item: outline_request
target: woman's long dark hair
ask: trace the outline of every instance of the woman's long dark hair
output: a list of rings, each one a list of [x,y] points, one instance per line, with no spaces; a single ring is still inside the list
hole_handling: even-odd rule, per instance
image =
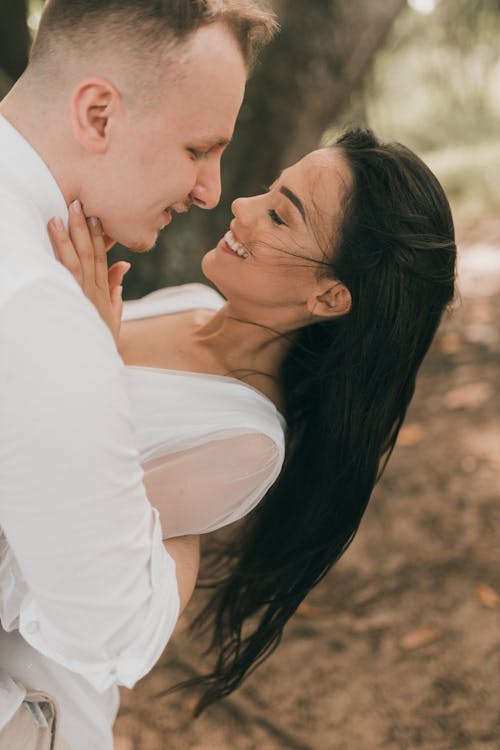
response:
[[[206,688],[196,712],[233,691],[278,645],[285,625],[304,598],[342,555],[355,535],[377,479],[390,456],[414,392],[416,373],[431,343],[443,312],[453,298],[456,254],[453,223],[448,202],[437,179],[417,156],[398,143],[381,144],[369,130],[351,129],[332,146],[340,150],[351,169],[352,185],[345,201],[341,227],[325,252],[329,260],[328,274],[346,285],[352,296],[352,309],[347,316],[301,329],[280,372],[287,424],[286,457],[281,475],[242,529],[233,548],[237,551],[229,574],[217,586],[195,624],[213,625],[213,637],[210,649],[218,655],[213,673],[190,682]]]

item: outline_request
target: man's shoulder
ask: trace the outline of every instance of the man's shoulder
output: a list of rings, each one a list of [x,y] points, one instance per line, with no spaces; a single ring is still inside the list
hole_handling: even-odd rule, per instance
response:
[[[26,200],[16,183],[10,180],[0,179],[0,222],[6,226],[14,222],[20,218],[28,218],[33,215],[33,211],[32,207]]]
[[[58,279],[65,284],[65,270],[60,268],[52,253],[47,232],[40,215],[32,206],[25,204],[13,188],[0,182],[0,307],[13,294],[21,288],[34,283],[37,279],[46,278]]]

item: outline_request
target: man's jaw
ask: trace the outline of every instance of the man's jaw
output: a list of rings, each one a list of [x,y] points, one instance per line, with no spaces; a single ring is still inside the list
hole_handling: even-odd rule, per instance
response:
[[[147,242],[140,240],[133,242],[125,242],[123,245],[133,252],[140,253],[149,252],[155,245],[160,231],[171,223],[173,218],[173,213],[179,214],[188,212],[192,204],[190,201],[174,203],[162,212],[162,222],[156,231],[154,240],[151,239]],[[105,246],[107,251],[117,243],[117,240],[104,233]]]

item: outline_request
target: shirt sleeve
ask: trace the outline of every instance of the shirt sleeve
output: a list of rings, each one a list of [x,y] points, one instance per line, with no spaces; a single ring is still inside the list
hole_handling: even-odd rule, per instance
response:
[[[217,439],[208,439],[204,444],[155,459],[145,464],[145,483],[149,498],[159,511],[165,538],[193,533],[203,533],[212,531],[239,519],[251,510],[263,497],[275,479],[281,467],[279,448],[272,439],[261,433],[248,433]]]
[[[86,678],[100,692],[117,683],[130,687],[154,666],[173,630],[180,610],[174,562],[164,549],[158,512],[148,502],[133,437],[133,428],[121,376],[123,366],[106,327],[73,281],[45,278],[18,291],[0,310],[0,524],[27,584],[21,605],[18,626],[23,637],[37,650]]]

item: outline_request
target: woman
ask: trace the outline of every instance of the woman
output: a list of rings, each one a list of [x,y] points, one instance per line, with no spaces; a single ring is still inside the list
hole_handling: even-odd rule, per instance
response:
[[[376,482],[393,449],[414,391],[416,374],[454,291],[456,249],[450,208],[438,181],[418,157],[399,144],[381,144],[369,130],[350,130],[330,148],[314,152],[283,172],[265,195],[235,200],[229,233],[203,258],[203,271],[225,297],[197,285],[159,292],[127,306],[119,346],[132,381],[130,392],[138,423],[138,440],[148,476],[160,472],[149,497],[160,507],[167,534],[212,529],[246,513],[263,496],[263,501],[240,530],[228,562],[228,570],[198,620],[214,624],[212,647],[218,658],[213,673],[197,681],[206,688],[197,711],[234,690],[252,667],[267,657],[278,644],[285,625],[307,593],[327,573],[353,539]],[[103,239],[94,227],[94,243],[81,241],[76,251],[65,233],[50,228],[55,250],[86,287],[75,255],[104,254]],[[220,385],[215,409],[208,415],[215,425],[195,440],[188,424],[203,403],[196,382],[202,376]],[[149,421],[167,389],[181,405],[170,422],[169,440],[147,439]],[[111,293],[102,294],[98,309],[115,332],[123,264],[110,271]],[[215,416],[233,389],[255,396],[239,407],[238,422],[225,413],[218,424]],[[185,513],[182,497],[195,473],[196,490]],[[227,477],[236,480],[234,500],[224,472],[224,453],[227,447]],[[286,421],[285,461],[279,440]],[[186,385],[184,392],[172,387],[172,370],[177,384]],[[85,292],[96,300],[94,281]],[[175,457],[169,474],[169,455]]]

